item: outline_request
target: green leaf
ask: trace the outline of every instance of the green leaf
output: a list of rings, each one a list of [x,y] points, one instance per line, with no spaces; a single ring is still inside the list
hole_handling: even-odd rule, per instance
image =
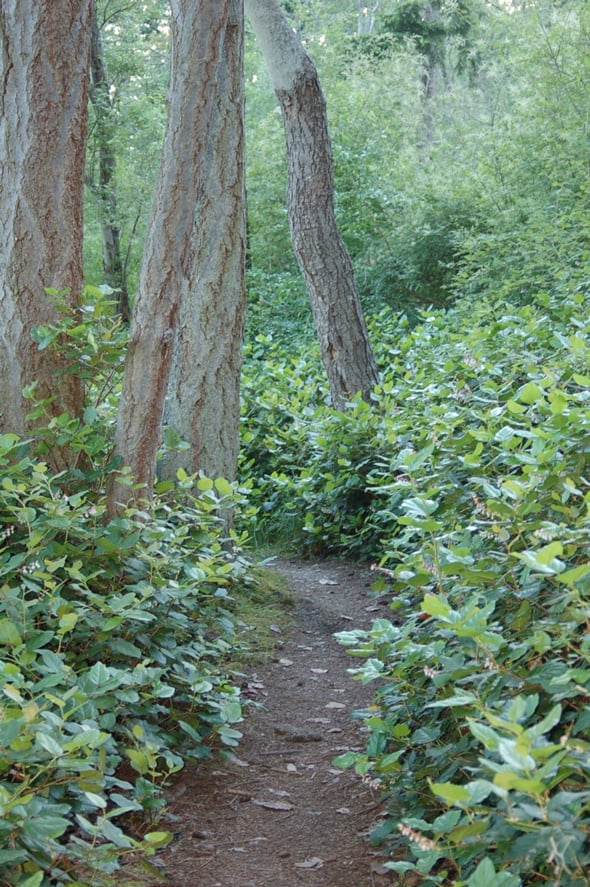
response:
[[[43,871],[34,874],[26,878],[18,883],[18,887],[41,887],[44,877]]]
[[[359,757],[359,753],[350,751],[342,754],[338,756],[332,760],[332,765],[338,768],[346,769],[354,765]]]
[[[173,834],[168,831],[157,831],[153,832],[149,832],[144,835],[144,841],[156,848],[161,848],[168,845],[173,838]]]
[[[466,882],[467,887],[519,887],[522,883],[520,878],[507,872],[497,872],[492,861],[486,856],[479,864],[473,873]]]
[[[520,770],[530,771],[535,768],[535,760],[525,751],[521,751],[517,742],[506,738],[501,738],[498,743],[498,752],[504,762],[510,766]]]
[[[54,757],[58,757],[62,755],[64,751],[62,746],[51,736],[42,732],[37,733],[35,738],[38,745]]]
[[[468,801],[470,796],[468,790],[462,786],[450,783],[434,783],[428,780],[432,792],[442,798],[447,802],[453,804]]]
[[[16,624],[8,619],[5,618],[0,620],[0,644],[8,646],[19,646],[22,642],[22,638]]]
[[[220,495],[225,496],[231,496],[233,492],[233,488],[230,482],[228,482],[225,478],[221,477],[217,477],[214,482],[215,488]]]
[[[495,774],[493,779],[494,785],[506,790],[516,790],[532,796],[537,797],[545,793],[546,787],[540,779],[522,777],[515,773],[510,771],[502,771]]]
[[[428,594],[426,594],[422,603],[422,610],[431,616],[447,618],[451,615],[452,609],[449,605],[446,600],[439,596]]]
[[[523,403],[530,405],[544,398],[544,392],[535,382],[529,382],[522,387],[517,393],[517,399]]]

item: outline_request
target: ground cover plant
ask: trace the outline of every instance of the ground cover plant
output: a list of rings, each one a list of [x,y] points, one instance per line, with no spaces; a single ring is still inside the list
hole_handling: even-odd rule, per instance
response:
[[[345,754],[339,761],[378,783],[390,810],[373,835],[392,850],[391,868],[401,873],[417,869],[426,884],[512,885],[537,884],[581,885],[588,883],[590,671],[588,637],[589,545],[589,401],[587,300],[577,291],[568,297],[543,295],[529,305],[515,307],[500,301],[424,314],[422,324],[404,334],[396,322],[379,319],[383,381],[373,407],[356,401],[345,415],[318,404],[318,388],[304,384],[309,365],[303,357],[290,356],[288,372],[272,364],[261,405],[246,407],[251,436],[245,446],[266,449],[259,459],[250,453],[252,500],[263,514],[275,514],[304,551],[313,548],[374,558],[382,572],[376,588],[391,597],[392,617],[378,620],[370,631],[349,630],[338,636],[363,663],[352,670],[361,681],[376,681],[375,706],[361,714],[372,733],[365,752]],[[299,367],[300,382],[280,376]],[[266,471],[264,485],[255,469]],[[254,422],[256,408],[265,421]]]
[[[75,323],[66,318],[55,328],[37,328],[39,347],[68,347],[87,382],[87,407],[83,420],[61,415],[41,427],[36,445],[13,434],[0,435],[0,866],[2,884],[35,887],[47,883],[98,884],[105,873],[116,871],[122,857],[136,851],[149,856],[171,838],[159,823],[165,781],[188,761],[237,745],[242,710],[235,662],[244,655],[247,631],[232,592],[255,582],[235,534],[229,540],[218,512],[235,503],[228,481],[180,475],[177,484],[161,483],[150,513],[131,508],[115,518],[107,519],[104,489],[112,466],[108,455],[123,334],[99,291],[89,291],[87,307]],[[44,458],[62,448],[76,454],[67,470],[52,473]],[[45,405],[31,401],[34,414],[41,421]]]

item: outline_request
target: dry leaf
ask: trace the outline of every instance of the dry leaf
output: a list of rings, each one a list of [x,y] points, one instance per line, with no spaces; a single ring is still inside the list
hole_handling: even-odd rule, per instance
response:
[[[333,709],[342,709],[346,708],[345,704],[336,702],[330,702],[324,706],[326,707],[324,708]]]
[[[269,801],[254,799],[252,799],[252,803],[258,806],[268,809],[279,811],[289,811],[294,809],[293,805],[283,801]]]
[[[293,665],[293,661],[288,659],[279,659],[279,663],[285,667],[288,667]]]
[[[338,581],[329,579],[320,579],[318,583],[319,585],[326,586],[336,586],[340,583]]]
[[[307,859],[303,862],[295,863],[295,866],[299,868],[310,869],[314,869],[323,867],[323,860],[318,857],[312,857]]]
[[[344,815],[350,814],[350,808],[345,807],[341,807],[336,810],[336,813]]]
[[[324,674],[328,672],[328,669],[320,668],[311,668],[310,671],[315,674]]]

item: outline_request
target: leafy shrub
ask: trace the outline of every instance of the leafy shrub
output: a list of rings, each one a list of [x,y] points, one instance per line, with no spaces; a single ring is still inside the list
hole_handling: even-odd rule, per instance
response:
[[[389,489],[398,527],[382,545],[397,618],[378,620],[370,631],[343,632],[339,638],[367,662],[356,672],[362,681],[379,680],[375,707],[364,718],[372,733],[365,753],[345,755],[339,762],[377,779],[391,812],[375,832],[375,840],[387,840],[396,853],[408,841],[415,860],[388,863],[396,871],[418,870],[427,884],[587,884],[590,795],[588,788],[590,653],[587,634],[588,595],[590,590],[588,455],[589,427],[588,326],[586,305],[579,295],[569,301],[543,299],[544,306],[498,315],[499,305],[473,312],[470,325],[465,308],[431,319],[431,324],[411,334],[406,371],[414,389],[400,404],[396,427],[413,427],[412,439],[371,476],[371,483]]]
[[[239,691],[233,686],[225,662],[235,645],[231,589],[246,580],[246,563],[226,550],[216,510],[229,489],[227,482],[182,477],[173,506],[160,496],[153,515],[130,512],[106,522],[104,496],[92,486],[95,473],[89,466],[84,489],[82,468],[74,491],[68,472],[52,477],[44,462],[13,434],[0,435],[0,773],[0,866],[2,884],[31,886],[68,881],[97,884],[97,872],[114,871],[120,856],[138,849],[149,854],[169,840],[169,834],[153,828],[161,803],[160,786],[189,759],[207,755],[214,744],[234,746],[240,735],[235,725],[242,719]],[[87,441],[86,455],[94,449],[91,427],[74,422],[74,438]],[[127,815],[142,816],[138,826],[145,834],[133,836],[127,824]],[[66,445],[70,423],[65,416],[61,430]]]
[[[538,293],[533,304],[516,308],[499,300],[474,306],[465,300],[446,312],[423,312],[421,325],[409,330],[387,313],[370,325],[383,373],[373,407],[356,401],[342,414],[323,404],[316,360],[306,352],[285,357],[276,345],[259,343],[272,357],[258,364],[254,391],[263,393],[255,402],[251,363],[247,369],[245,471],[250,473],[252,511],[270,534],[280,526],[303,551],[312,548],[379,559],[385,574],[375,587],[392,593],[392,620],[379,619],[369,632],[353,630],[339,636],[365,663],[356,671],[360,680],[379,682],[374,706],[362,714],[371,733],[366,752],[346,754],[339,763],[379,782],[390,813],[373,834],[392,850],[391,868],[402,872],[416,868],[427,884],[507,885],[552,883],[572,887],[585,882],[589,820],[588,745],[590,670],[587,625],[590,567],[588,560],[590,491],[588,485],[589,398],[587,301],[575,292],[568,300]]]

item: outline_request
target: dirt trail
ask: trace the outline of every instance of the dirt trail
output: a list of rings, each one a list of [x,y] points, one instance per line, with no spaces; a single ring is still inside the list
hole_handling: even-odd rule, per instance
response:
[[[273,566],[286,577],[295,599],[294,622],[287,635],[281,636],[273,659],[247,675],[246,689],[265,709],[251,708],[243,725],[244,736],[232,763],[208,763],[185,769],[170,792],[170,811],[176,819],[168,825],[179,837],[158,859],[158,865],[174,887],[273,887],[277,884],[334,887],[381,887],[395,883],[393,874],[382,868],[383,859],[367,840],[367,833],[381,812],[377,794],[356,775],[333,768],[332,758],[346,750],[363,748],[366,734],[360,721],[351,719],[350,713],[370,704],[372,689],[352,680],[346,670],[356,663],[335,640],[332,633],[352,627],[364,627],[386,609],[370,595],[370,571],[340,562],[313,563],[276,560]]]

